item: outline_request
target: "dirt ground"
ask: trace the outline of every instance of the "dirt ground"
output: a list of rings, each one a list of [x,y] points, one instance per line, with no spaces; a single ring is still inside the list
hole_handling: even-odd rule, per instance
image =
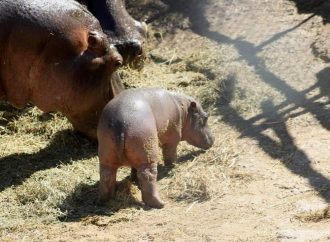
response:
[[[98,175],[97,169],[96,144],[81,137],[70,130],[70,126],[61,115],[53,114],[50,121],[32,107],[19,113],[24,118],[17,118],[17,110],[5,110],[0,121],[0,163],[2,167],[0,179],[0,241],[300,241],[330,241],[330,64],[330,45],[327,41],[329,34],[330,4],[325,1],[270,0],[171,0],[157,1],[145,0],[140,1],[128,1],[129,9],[137,18],[146,20],[150,28],[149,57],[143,71],[123,70],[121,74],[128,87],[147,86],[159,86],[184,92],[199,98],[211,114],[210,124],[217,140],[215,146],[204,154],[184,144],[180,148],[178,163],[172,171],[161,166],[159,184],[166,206],[160,210],[149,209],[140,204],[137,188],[131,187],[128,181],[121,182],[121,194],[129,191],[134,198],[121,198],[106,209],[95,205]],[[38,117],[32,128],[23,119]],[[9,107],[2,105],[0,110]],[[124,171],[121,177],[128,175]]]

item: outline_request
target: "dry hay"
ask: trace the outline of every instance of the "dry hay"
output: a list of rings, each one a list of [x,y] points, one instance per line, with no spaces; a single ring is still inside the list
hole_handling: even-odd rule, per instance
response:
[[[226,193],[231,181],[228,171],[228,166],[234,162],[236,154],[230,147],[234,146],[234,140],[231,138],[226,138],[222,137],[222,139],[217,139],[214,147],[207,151],[207,152],[196,155],[185,164],[177,164],[170,177],[166,178],[164,182],[165,190],[167,196],[177,201],[190,202],[203,202],[221,197]],[[191,152],[191,147],[185,143],[181,148],[180,153]]]

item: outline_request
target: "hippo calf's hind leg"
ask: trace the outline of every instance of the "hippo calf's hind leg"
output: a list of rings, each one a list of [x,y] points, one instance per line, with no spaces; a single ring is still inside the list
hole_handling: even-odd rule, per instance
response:
[[[146,205],[147,205],[154,208],[160,208],[164,207],[164,203],[160,199],[158,191],[156,181],[157,183],[157,166],[156,162],[151,164],[143,166],[137,168],[137,176],[141,187],[142,195],[142,199]]]
[[[99,185],[100,197],[100,202],[103,203],[109,200],[110,199],[115,197],[116,185],[116,180],[117,168],[115,168],[108,166],[104,165],[100,165],[100,181]]]

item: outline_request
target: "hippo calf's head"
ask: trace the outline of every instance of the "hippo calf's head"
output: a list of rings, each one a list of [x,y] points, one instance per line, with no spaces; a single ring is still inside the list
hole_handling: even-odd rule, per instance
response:
[[[208,149],[213,146],[214,141],[214,137],[211,132],[209,128],[207,123],[208,117],[207,113],[203,110],[201,106],[194,101],[191,101],[189,105],[187,119],[185,124],[183,128],[183,132],[182,134],[183,140],[187,141],[190,144],[203,149]]]
[[[109,42],[112,42],[122,56],[124,64],[128,64],[134,69],[142,69],[145,58],[144,44],[147,34],[147,28],[145,23],[136,20],[127,12],[124,0],[77,0],[79,1],[87,6],[88,10],[99,20],[103,30],[107,35]]]

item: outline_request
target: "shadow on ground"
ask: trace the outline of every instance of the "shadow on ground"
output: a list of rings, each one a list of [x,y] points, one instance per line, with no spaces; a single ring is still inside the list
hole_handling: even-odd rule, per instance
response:
[[[137,209],[148,209],[148,207],[142,206],[144,205],[133,196],[131,189],[131,181],[126,177],[123,181],[117,182],[116,187],[116,199],[112,200],[105,204],[100,204],[98,197],[98,182],[93,184],[82,184],[78,186],[72,194],[63,201],[59,208],[65,215],[59,218],[61,221],[70,222],[75,221],[79,221],[83,219],[97,215],[111,216],[120,210],[128,208]]]
[[[299,13],[313,13],[322,17],[325,24],[330,22],[330,2],[327,0],[307,0],[309,1],[303,0],[289,0],[293,2],[294,2],[297,8]]]
[[[55,135],[47,146],[43,149],[34,154],[19,153],[0,158],[0,165],[1,169],[0,174],[0,191],[2,191],[6,188],[14,185],[18,185],[31,176],[34,172],[55,167],[59,165],[71,163],[83,159],[91,158],[97,154],[97,146],[95,141],[88,140],[81,135],[71,130],[66,130],[57,132]]]
[[[293,138],[288,131],[285,119],[292,118],[307,113],[312,114],[324,128],[330,130],[330,111],[327,105],[329,105],[329,95],[330,91],[328,78],[330,73],[330,68],[326,68],[316,75],[318,80],[316,84],[302,91],[298,91],[293,88],[285,81],[268,69],[263,59],[257,55],[266,46],[278,40],[301,26],[318,14],[324,18],[324,21],[328,21],[328,11],[323,4],[327,1],[315,1],[313,5],[306,5],[302,4],[310,1],[295,1],[300,11],[307,11],[313,14],[300,23],[282,32],[276,33],[270,38],[259,45],[255,45],[247,41],[239,39],[234,39],[219,32],[211,31],[209,22],[205,16],[205,10],[208,0],[194,1],[185,1],[163,0],[161,1],[169,6],[167,11],[177,12],[189,18],[192,30],[198,35],[203,36],[220,44],[225,44],[234,46],[244,61],[253,68],[262,81],[285,96],[286,100],[279,105],[275,105],[269,100],[261,104],[262,113],[249,119],[242,117],[239,112],[230,106],[232,95],[224,96],[220,93],[218,104],[218,111],[223,117],[223,121],[240,131],[242,137],[248,137],[257,141],[260,148],[272,158],[281,160],[282,164],[293,173],[307,179],[311,185],[325,201],[330,202],[330,189],[328,188],[330,181],[318,171],[314,170],[311,164],[312,162],[305,152],[296,145]],[[261,133],[267,129],[272,129],[281,141],[277,141]],[[307,99],[306,95],[314,89],[319,89],[319,94]],[[224,90],[223,92],[228,94],[233,93],[233,90]],[[234,84],[226,86],[234,88]]]
[[[0,135],[1,133],[1,127],[5,127],[9,123],[16,119],[20,116],[27,112],[29,106],[23,109],[17,109],[12,106],[6,102],[2,101],[0,101],[0,115],[1,113],[0,122]]]

